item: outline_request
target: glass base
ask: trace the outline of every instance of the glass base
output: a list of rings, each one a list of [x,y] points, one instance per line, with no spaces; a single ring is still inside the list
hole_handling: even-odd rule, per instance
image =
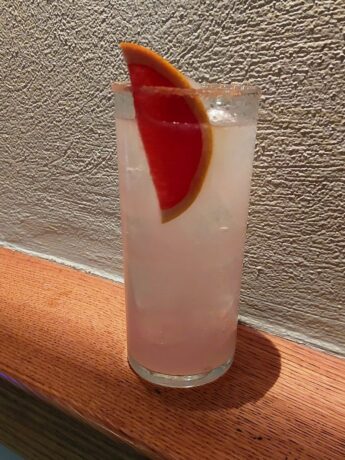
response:
[[[232,363],[232,359],[231,359],[222,365],[206,373],[190,375],[171,375],[163,374],[149,370],[137,363],[136,361],[129,357],[128,360],[129,364],[133,371],[143,379],[153,384],[173,388],[191,388],[210,383],[217,379],[227,372]]]

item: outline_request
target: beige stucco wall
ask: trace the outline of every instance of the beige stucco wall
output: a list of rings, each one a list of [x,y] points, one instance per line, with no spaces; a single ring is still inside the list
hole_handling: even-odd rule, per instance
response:
[[[156,49],[196,79],[227,82],[231,80],[256,82],[264,92],[259,125],[241,306],[242,315],[247,321],[288,336],[335,351],[345,353],[344,318],[344,255],[345,251],[344,218],[344,140],[345,97],[342,91],[344,83],[344,1],[241,1],[187,0],[183,1],[69,0],[40,0],[29,2],[1,1],[0,30],[0,241],[81,264],[109,274],[121,273],[121,252],[115,145],[110,80],[125,78],[125,69],[116,44],[121,40],[135,40]]]

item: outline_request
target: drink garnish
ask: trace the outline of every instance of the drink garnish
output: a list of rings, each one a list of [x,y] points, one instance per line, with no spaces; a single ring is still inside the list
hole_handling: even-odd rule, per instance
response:
[[[193,88],[190,80],[165,59],[153,51],[140,45],[125,42],[120,45],[127,64],[130,77],[135,110],[138,126],[148,161],[161,212],[162,222],[167,222],[179,216],[194,203],[202,187],[210,161],[212,149],[212,130],[205,107]],[[178,89],[191,91],[178,91]]]

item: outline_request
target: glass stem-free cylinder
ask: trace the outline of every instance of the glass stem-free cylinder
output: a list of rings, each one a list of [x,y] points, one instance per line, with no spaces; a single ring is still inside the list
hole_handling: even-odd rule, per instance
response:
[[[174,387],[193,387],[215,380],[231,366],[235,350],[238,308],[253,156],[255,143],[258,102],[258,90],[252,87],[234,86],[205,87],[197,90],[179,90],[175,97],[198,98],[205,107],[212,136],[212,149],[209,163],[200,188],[192,203],[174,218],[163,221],[152,170],[138,124],[130,85],[114,85],[116,108],[117,150],[119,169],[125,276],[127,319],[128,359],[132,369],[144,379],[157,384]],[[180,131],[196,129],[191,124],[156,120],[168,129],[170,124],[177,136]],[[162,136],[159,140],[163,154],[169,148]],[[183,162],[178,165],[172,164],[172,168],[184,168]]]

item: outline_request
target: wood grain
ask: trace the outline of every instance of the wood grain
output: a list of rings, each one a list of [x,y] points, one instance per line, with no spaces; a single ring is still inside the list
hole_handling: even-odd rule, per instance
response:
[[[2,249],[0,255],[0,371],[31,391],[100,428],[150,451],[153,456],[170,459],[345,459],[345,361],[335,357],[241,326],[235,362],[229,373],[214,384],[196,389],[183,391],[157,388],[142,382],[129,370],[126,361],[123,287],[112,282],[29,256]]]

